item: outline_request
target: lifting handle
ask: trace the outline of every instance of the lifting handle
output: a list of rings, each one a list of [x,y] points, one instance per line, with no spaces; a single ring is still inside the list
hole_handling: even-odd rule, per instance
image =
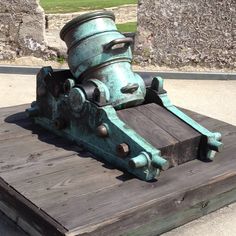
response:
[[[133,43],[133,39],[129,37],[127,37],[125,38],[115,39],[108,43],[104,45],[104,51],[106,51],[114,49],[126,49]],[[115,46],[117,47],[114,47]]]

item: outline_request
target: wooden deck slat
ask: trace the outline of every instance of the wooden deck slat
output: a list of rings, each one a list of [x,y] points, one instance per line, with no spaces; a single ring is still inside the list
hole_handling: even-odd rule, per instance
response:
[[[58,202],[66,200],[69,196],[80,195],[85,195],[89,193],[89,189],[91,189],[91,192],[98,191],[109,186],[121,183],[115,178],[109,181],[108,181],[111,176],[111,172],[118,172],[107,169],[105,171],[103,166],[95,160],[90,160],[82,162],[75,160],[78,158],[75,156],[69,156],[66,160],[56,163],[52,166],[45,165],[45,166],[42,165],[37,169],[34,175],[35,168],[31,171],[26,172],[27,175],[32,177],[29,178],[25,176],[25,180],[20,178],[11,183],[18,188],[19,191],[24,192],[24,195],[29,196],[35,200],[37,199],[39,203],[43,202],[43,204],[49,203],[48,199],[52,198],[52,203],[56,199]],[[59,196],[64,195],[63,194],[68,196],[62,196],[61,200],[56,197]],[[83,165],[83,168],[78,168],[78,164]],[[10,179],[7,174],[3,177]],[[92,174],[95,169],[99,170]],[[88,173],[91,173],[89,176]]]
[[[134,108],[128,108],[130,109],[121,110],[117,112],[119,117],[120,118],[132,128],[140,135],[143,137],[151,137],[153,138],[149,138],[149,142],[153,145],[154,145],[158,148],[160,148],[164,146],[168,146],[177,142],[177,138],[176,140],[172,135],[168,133],[160,127],[156,125],[156,123],[149,119],[141,112],[140,112]]]
[[[143,106],[139,106],[135,108],[137,110],[144,114],[147,117],[152,121],[156,123],[160,127],[168,133],[175,137],[178,141],[182,141],[186,140],[186,137],[193,138],[199,135],[200,134],[196,131],[179,119],[176,119],[176,117],[168,111],[165,109],[152,103],[151,104],[147,104]]]
[[[0,189],[0,210],[12,210],[11,216],[15,214],[20,219],[24,219],[25,225],[32,218],[32,228],[43,235],[65,235],[70,236],[79,234],[98,235],[155,235],[216,209],[236,200],[236,127],[192,112],[187,111],[191,116],[205,126],[213,131],[219,131],[223,133],[224,148],[223,152],[218,154],[214,162],[206,163],[196,160],[191,161],[163,172],[156,182],[148,182],[141,181],[128,174],[113,168],[102,161],[83,152],[73,144],[40,129],[38,130],[27,121],[22,113],[18,116],[16,115],[27,106],[0,109],[0,158]],[[10,134],[7,139],[1,137],[5,133],[1,133],[5,129],[10,129]],[[26,225],[29,232],[33,232],[30,225]],[[50,233],[45,233],[50,228]]]
[[[0,120],[4,120],[7,117],[11,115],[16,114],[22,112],[29,107],[29,104],[23,104],[25,105],[15,106],[1,108],[0,119]]]

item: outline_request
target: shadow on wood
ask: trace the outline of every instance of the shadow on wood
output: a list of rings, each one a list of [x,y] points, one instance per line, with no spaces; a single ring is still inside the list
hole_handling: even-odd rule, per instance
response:
[[[96,159],[98,161],[103,163],[103,165],[102,166],[111,170],[116,168],[114,167],[104,160],[89,153],[81,146],[78,145],[74,142],[68,140],[64,138],[59,137],[36,124],[34,124],[32,120],[28,118],[26,112],[20,112],[11,115],[5,118],[4,122],[9,123],[11,123],[21,127],[22,128],[31,132],[32,134],[37,136],[38,140],[39,140],[46,143],[50,145],[54,145],[55,147],[62,148],[65,150],[76,152],[80,158],[85,158],[87,157]],[[135,177],[128,173],[124,172],[121,170],[124,173],[120,176],[117,176],[118,179],[124,181],[131,179]],[[32,160],[37,154],[36,155],[32,154],[31,156]],[[22,135],[19,132],[18,135]],[[9,136],[10,138],[10,133]]]

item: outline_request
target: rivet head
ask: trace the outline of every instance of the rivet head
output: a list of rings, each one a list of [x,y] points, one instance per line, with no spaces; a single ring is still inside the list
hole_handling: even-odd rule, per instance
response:
[[[129,152],[130,152],[128,144],[124,143],[120,143],[122,144],[117,145],[116,149],[117,153],[120,157],[124,157],[128,156]]]
[[[106,125],[103,124],[98,126],[96,132],[97,130],[97,135],[101,137],[107,137],[108,135],[108,127],[107,129]]]

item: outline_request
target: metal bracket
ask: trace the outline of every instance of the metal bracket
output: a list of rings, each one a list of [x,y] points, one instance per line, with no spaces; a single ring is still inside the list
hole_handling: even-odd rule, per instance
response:
[[[108,105],[106,104],[109,102],[110,98],[110,93],[108,88],[104,83],[97,79],[91,79],[86,82],[90,83],[89,82],[94,84],[96,87],[94,95],[95,97],[94,96],[94,101],[100,106]]]

